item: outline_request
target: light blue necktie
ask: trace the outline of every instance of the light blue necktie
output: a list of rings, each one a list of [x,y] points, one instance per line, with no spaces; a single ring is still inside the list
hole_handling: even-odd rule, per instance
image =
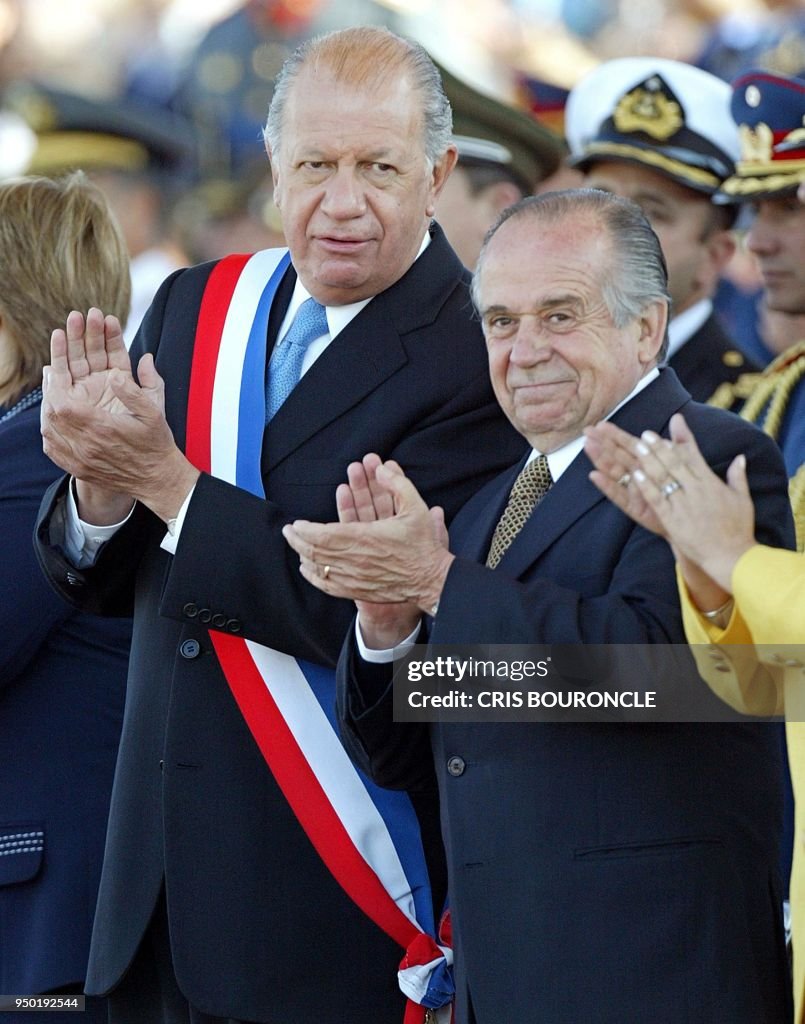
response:
[[[266,424],[271,420],[299,381],[306,351],[312,341],[328,333],[328,327],[325,308],[311,297],[304,301],[299,308],[286,335],[276,347],[269,363],[266,399]]]

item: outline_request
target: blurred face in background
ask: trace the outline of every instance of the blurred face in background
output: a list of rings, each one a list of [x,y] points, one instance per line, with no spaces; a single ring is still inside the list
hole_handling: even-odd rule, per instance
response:
[[[439,197],[436,208],[436,218],[443,229],[451,245],[465,266],[474,270],[485,234],[502,211],[522,198],[523,192],[514,182],[507,180],[497,180],[478,188],[473,186],[472,169],[463,167],[461,159],[447,181]]]
[[[763,284],[765,301],[769,310],[790,314],[805,314],[805,206],[793,193],[788,196],[760,200],[752,206],[754,216],[746,238],[747,246],[757,260]]]

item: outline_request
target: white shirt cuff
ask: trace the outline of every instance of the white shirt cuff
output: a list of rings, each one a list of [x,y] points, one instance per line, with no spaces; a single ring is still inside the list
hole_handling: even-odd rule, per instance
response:
[[[80,519],[74,491],[74,478],[71,478],[67,493],[66,514],[64,528],[64,547],[67,558],[78,568],[88,567],[94,564],[101,546],[107,541],[126,523],[133,513],[135,502],[125,519],[116,524],[101,526],[87,523]]]
[[[195,485],[188,494],[179,510],[175,519],[169,521],[167,525],[167,531],[159,547],[171,554],[175,554],[178,544],[179,538],[189,505],[195,489]]]
[[[362,659],[370,663],[380,664],[389,663],[396,657],[404,657],[416,643],[416,638],[420,629],[419,623],[409,635],[393,648],[379,650],[368,648],[365,643],[360,628],[359,617],[356,617],[355,624],[356,641],[359,653]]]

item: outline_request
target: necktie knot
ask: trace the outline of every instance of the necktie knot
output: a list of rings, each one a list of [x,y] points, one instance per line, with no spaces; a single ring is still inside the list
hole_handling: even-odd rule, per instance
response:
[[[266,423],[273,417],[299,381],[306,351],[311,342],[327,333],[328,329],[325,307],[311,297],[304,301],[299,308],[286,335],[276,347],[273,353],[269,364],[266,403]]]
[[[495,568],[504,554],[553,483],[546,455],[541,454],[527,463],[514,482],[505,508],[495,529],[486,562],[487,567]]]

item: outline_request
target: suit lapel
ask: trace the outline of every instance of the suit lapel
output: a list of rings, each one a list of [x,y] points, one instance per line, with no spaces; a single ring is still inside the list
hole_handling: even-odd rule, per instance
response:
[[[552,487],[501,559],[499,568],[514,578],[518,578],[579,519],[598,503],[606,500],[599,490],[588,480],[592,465],[583,450]],[[660,376],[613,416],[612,421],[626,431],[639,435],[645,428],[661,432],[666,429],[671,416],[691,400],[671,369],[663,369]]]

